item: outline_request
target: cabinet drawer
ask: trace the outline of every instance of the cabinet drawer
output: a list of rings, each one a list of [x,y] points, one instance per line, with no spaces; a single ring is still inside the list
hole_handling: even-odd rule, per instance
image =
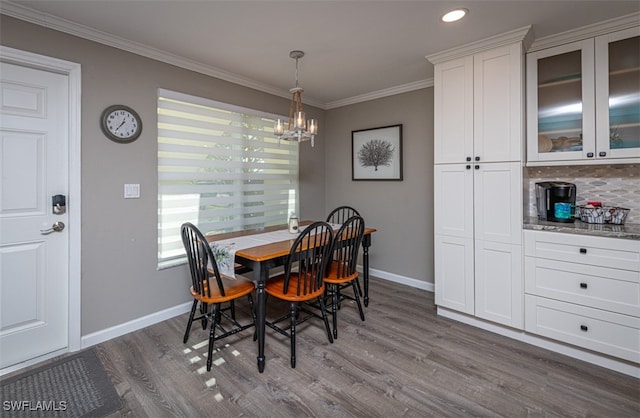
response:
[[[640,317],[640,274],[630,271],[563,262],[554,260],[530,257],[525,257],[525,292],[531,294],[629,315]]]
[[[640,241],[569,234],[540,231],[525,231],[525,255],[543,258],[589,265],[614,268],[640,272]]]
[[[617,314],[600,310],[525,294],[525,330],[540,335],[606,354],[634,362],[640,363],[640,318]]]

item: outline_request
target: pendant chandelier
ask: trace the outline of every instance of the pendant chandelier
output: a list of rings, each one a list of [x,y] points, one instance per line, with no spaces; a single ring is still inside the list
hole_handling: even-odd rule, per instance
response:
[[[304,56],[304,51],[295,50],[290,52],[290,57],[296,60],[295,83],[295,87],[290,90],[292,97],[290,108],[288,121],[285,128],[285,122],[281,119],[277,119],[274,128],[274,134],[281,140],[296,141],[301,142],[310,140],[312,148],[314,145],[314,138],[317,133],[317,123],[315,119],[306,120],[302,105],[301,94],[304,90],[299,86],[298,79],[298,60]]]

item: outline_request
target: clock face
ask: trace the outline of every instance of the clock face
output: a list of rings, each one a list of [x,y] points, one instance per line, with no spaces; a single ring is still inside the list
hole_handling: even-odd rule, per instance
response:
[[[142,129],[142,123],[138,114],[132,109],[126,106],[120,105],[113,105],[103,111],[101,127],[105,135],[112,140],[116,142],[123,143],[131,142],[138,138]]]

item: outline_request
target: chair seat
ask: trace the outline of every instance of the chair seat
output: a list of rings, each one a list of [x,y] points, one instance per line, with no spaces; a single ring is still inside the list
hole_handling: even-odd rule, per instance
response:
[[[292,273],[290,276],[289,292],[285,295],[284,288],[285,275],[278,275],[268,280],[265,286],[265,290],[268,294],[283,300],[291,302],[301,302],[315,299],[324,294],[325,289],[324,285],[320,287],[314,292],[298,296],[294,289],[298,288],[298,283],[302,277],[296,273]]]
[[[357,278],[359,273],[358,274],[357,269],[353,274],[342,277],[340,277],[339,272],[340,267],[340,272],[346,271],[348,267],[343,264],[341,266],[337,261],[333,261],[329,267],[329,270],[326,277],[324,279],[325,283],[335,284],[339,284],[351,282]]]
[[[254,291],[255,287],[254,282],[244,278],[238,277],[235,279],[226,279],[223,277],[224,282],[225,296],[221,295],[218,286],[215,286],[211,291],[211,295],[208,297],[203,296],[194,291],[192,286],[190,290],[193,297],[207,304],[221,303],[236,299],[245,295],[249,294]],[[205,293],[207,293],[206,289],[208,281],[205,281]]]

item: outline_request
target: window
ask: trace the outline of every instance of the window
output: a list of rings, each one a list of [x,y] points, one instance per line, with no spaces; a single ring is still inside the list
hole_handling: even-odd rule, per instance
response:
[[[298,143],[291,141],[279,141],[273,134],[274,121],[278,116],[160,89],[158,96],[158,268],[180,264],[186,260],[180,234],[180,225],[185,222],[192,222],[206,234],[228,232],[282,224],[293,211],[297,213],[298,189]]]

